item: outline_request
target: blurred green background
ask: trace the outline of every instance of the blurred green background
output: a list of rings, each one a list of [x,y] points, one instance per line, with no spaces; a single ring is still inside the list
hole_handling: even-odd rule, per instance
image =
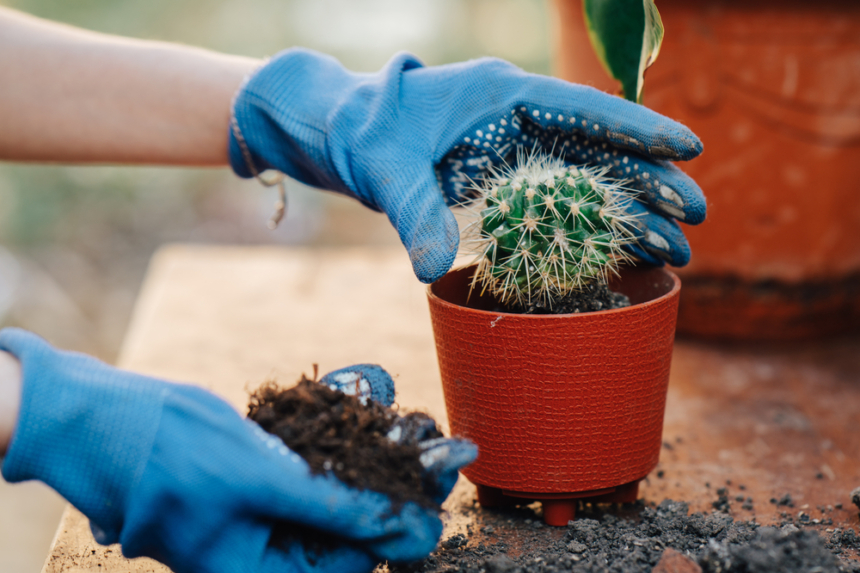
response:
[[[288,217],[275,232],[266,228],[276,193],[233,176],[229,170],[104,166],[53,166],[0,163],[0,326],[17,325],[36,331],[62,347],[88,352],[111,362],[116,356],[150,255],[164,242],[330,245],[399,243],[385,217],[369,211],[350,200],[290,182]],[[332,54],[356,71],[378,70],[396,51],[409,50],[430,66],[488,55],[509,59],[530,72],[550,72],[550,15],[546,0],[48,0],[12,0],[3,4],[35,15],[102,32],[184,43],[252,57],[264,57],[298,44]],[[0,572],[9,573],[39,572],[57,522],[63,502],[39,483],[13,487],[0,481]]]

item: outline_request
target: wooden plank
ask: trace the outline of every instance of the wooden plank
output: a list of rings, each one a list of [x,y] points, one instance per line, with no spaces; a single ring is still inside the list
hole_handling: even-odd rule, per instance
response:
[[[315,251],[274,248],[172,246],[159,251],[151,264],[118,365],[160,377],[194,383],[216,392],[243,412],[248,388],[271,376],[289,382],[318,362],[321,372],[358,362],[379,362],[395,375],[401,406],[425,410],[445,424],[446,419],[424,289],[415,279],[402,250],[343,250]],[[831,519],[834,527],[859,529],[857,512],[847,499],[848,491],[860,484],[860,433],[855,432],[860,403],[860,338],[813,342],[791,347],[766,348],[711,346],[682,341],[676,344],[664,432],[666,444],[658,469],[643,484],[640,495],[650,503],[667,498],[690,501],[693,510],[710,510],[718,489],[731,479],[732,514],[766,523],[780,520],[782,511],[808,513],[812,519]],[[151,560],[123,560],[117,546],[102,548],[92,538],[85,518],[71,508],[65,514],[43,572],[162,573],[168,571]],[[506,541],[515,552],[521,522],[493,518],[492,512],[473,511],[474,488],[462,479],[446,505],[446,536],[472,528],[471,543]],[[777,507],[769,499],[791,493],[795,508]],[[754,510],[743,510],[734,495],[753,496]],[[479,528],[490,522],[496,531],[484,539]],[[557,537],[559,530],[542,529],[541,535]],[[840,502],[844,508],[826,510]]]

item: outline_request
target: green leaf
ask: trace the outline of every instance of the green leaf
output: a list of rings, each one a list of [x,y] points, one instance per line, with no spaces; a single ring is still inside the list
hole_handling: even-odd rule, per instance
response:
[[[653,0],[583,0],[583,9],[590,39],[599,59],[612,77],[621,82],[624,97],[632,101],[641,102],[645,71],[656,59],[659,53],[663,35],[662,21]]]

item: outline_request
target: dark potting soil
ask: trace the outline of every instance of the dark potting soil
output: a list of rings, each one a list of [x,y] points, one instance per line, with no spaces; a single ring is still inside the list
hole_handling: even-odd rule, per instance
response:
[[[778,527],[764,527],[752,521],[736,521],[726,513],[717,510],[709,514],[695,513],[689,516],[687,503],[666,500],[656,507],[647,507],[641,502],[623,507],[624,517],[619,517],[605,506],[581,506],[579,517],[564,530],[546,527],[537,520],[523,517],[530,512],[522,509],[489,510],[471,509],[481,513],[481,543],[476,544],[469,535],[457,534],[443,540],[436,552],[421,562],[407,566],[388,566],[393,573],[650,573],[669,547],[690,558],[688,571],[700,569],[704,573],[766,573],[775,572],[860,573],[860,562],[840,559],[841,552],[860,550],[860,538],[851,530],[834,530],[828,539],[787,519]],[[507,533],[496,543],[486,542],[497,534],[500,527],[517,528],[515,536]]]
[[[568,293],[564,298],[553,300],[552,305],[542,302],[534,302],[523,305],[517,304],[508,306],[504,311],[520,314],[563,314],[582,313],[628,307],[632,304],[626,295],[612,291],[604,284],[595,282],[584,286],[582,289]]]
[[[388,439],[388,433],[398,418],[398,413],[373,401],[363,404],[359,399],[309,379],[303,375],[295,387],[283,389],[273,382],[267,382],[251,394],[248,416],[266,431],[281,438],[288,447],[303,458],[315,474],[332,473],[344,483],[361,490],[372,490],[387,494],[392,500],[395,513],[404,502],[414,502],[424,507],[439,508],[438,504],[424,492],[423,467],[419,460],[421,451],[415,442],[395,443]],[[405,421],[419,423],[429,417],[417,412],[404,415]],[[441,437],[443,433],[437,431],[432,437]]]

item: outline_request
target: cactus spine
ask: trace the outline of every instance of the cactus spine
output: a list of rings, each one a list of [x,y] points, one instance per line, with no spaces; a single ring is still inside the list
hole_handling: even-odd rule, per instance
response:
[[[610,274],[617,273],[618,264],[630,258],[621,248],[634,240],[633,235],[635,216],[628,213],[627,206],[634,200],[621,181],[606,177],[607,167],[568,166],[560,159],[536,153],[525,158],[521,152],[517,168],[510,168],[489,178],[478,189],[480,195],[473,213],[478,217],[464,232],[464,245],[478,257],[478,268],[473,280],[473,289],[478,283],[504,303],[523,305],[536,302],[552,307],[553,302],[595,281],[606,283]]]

